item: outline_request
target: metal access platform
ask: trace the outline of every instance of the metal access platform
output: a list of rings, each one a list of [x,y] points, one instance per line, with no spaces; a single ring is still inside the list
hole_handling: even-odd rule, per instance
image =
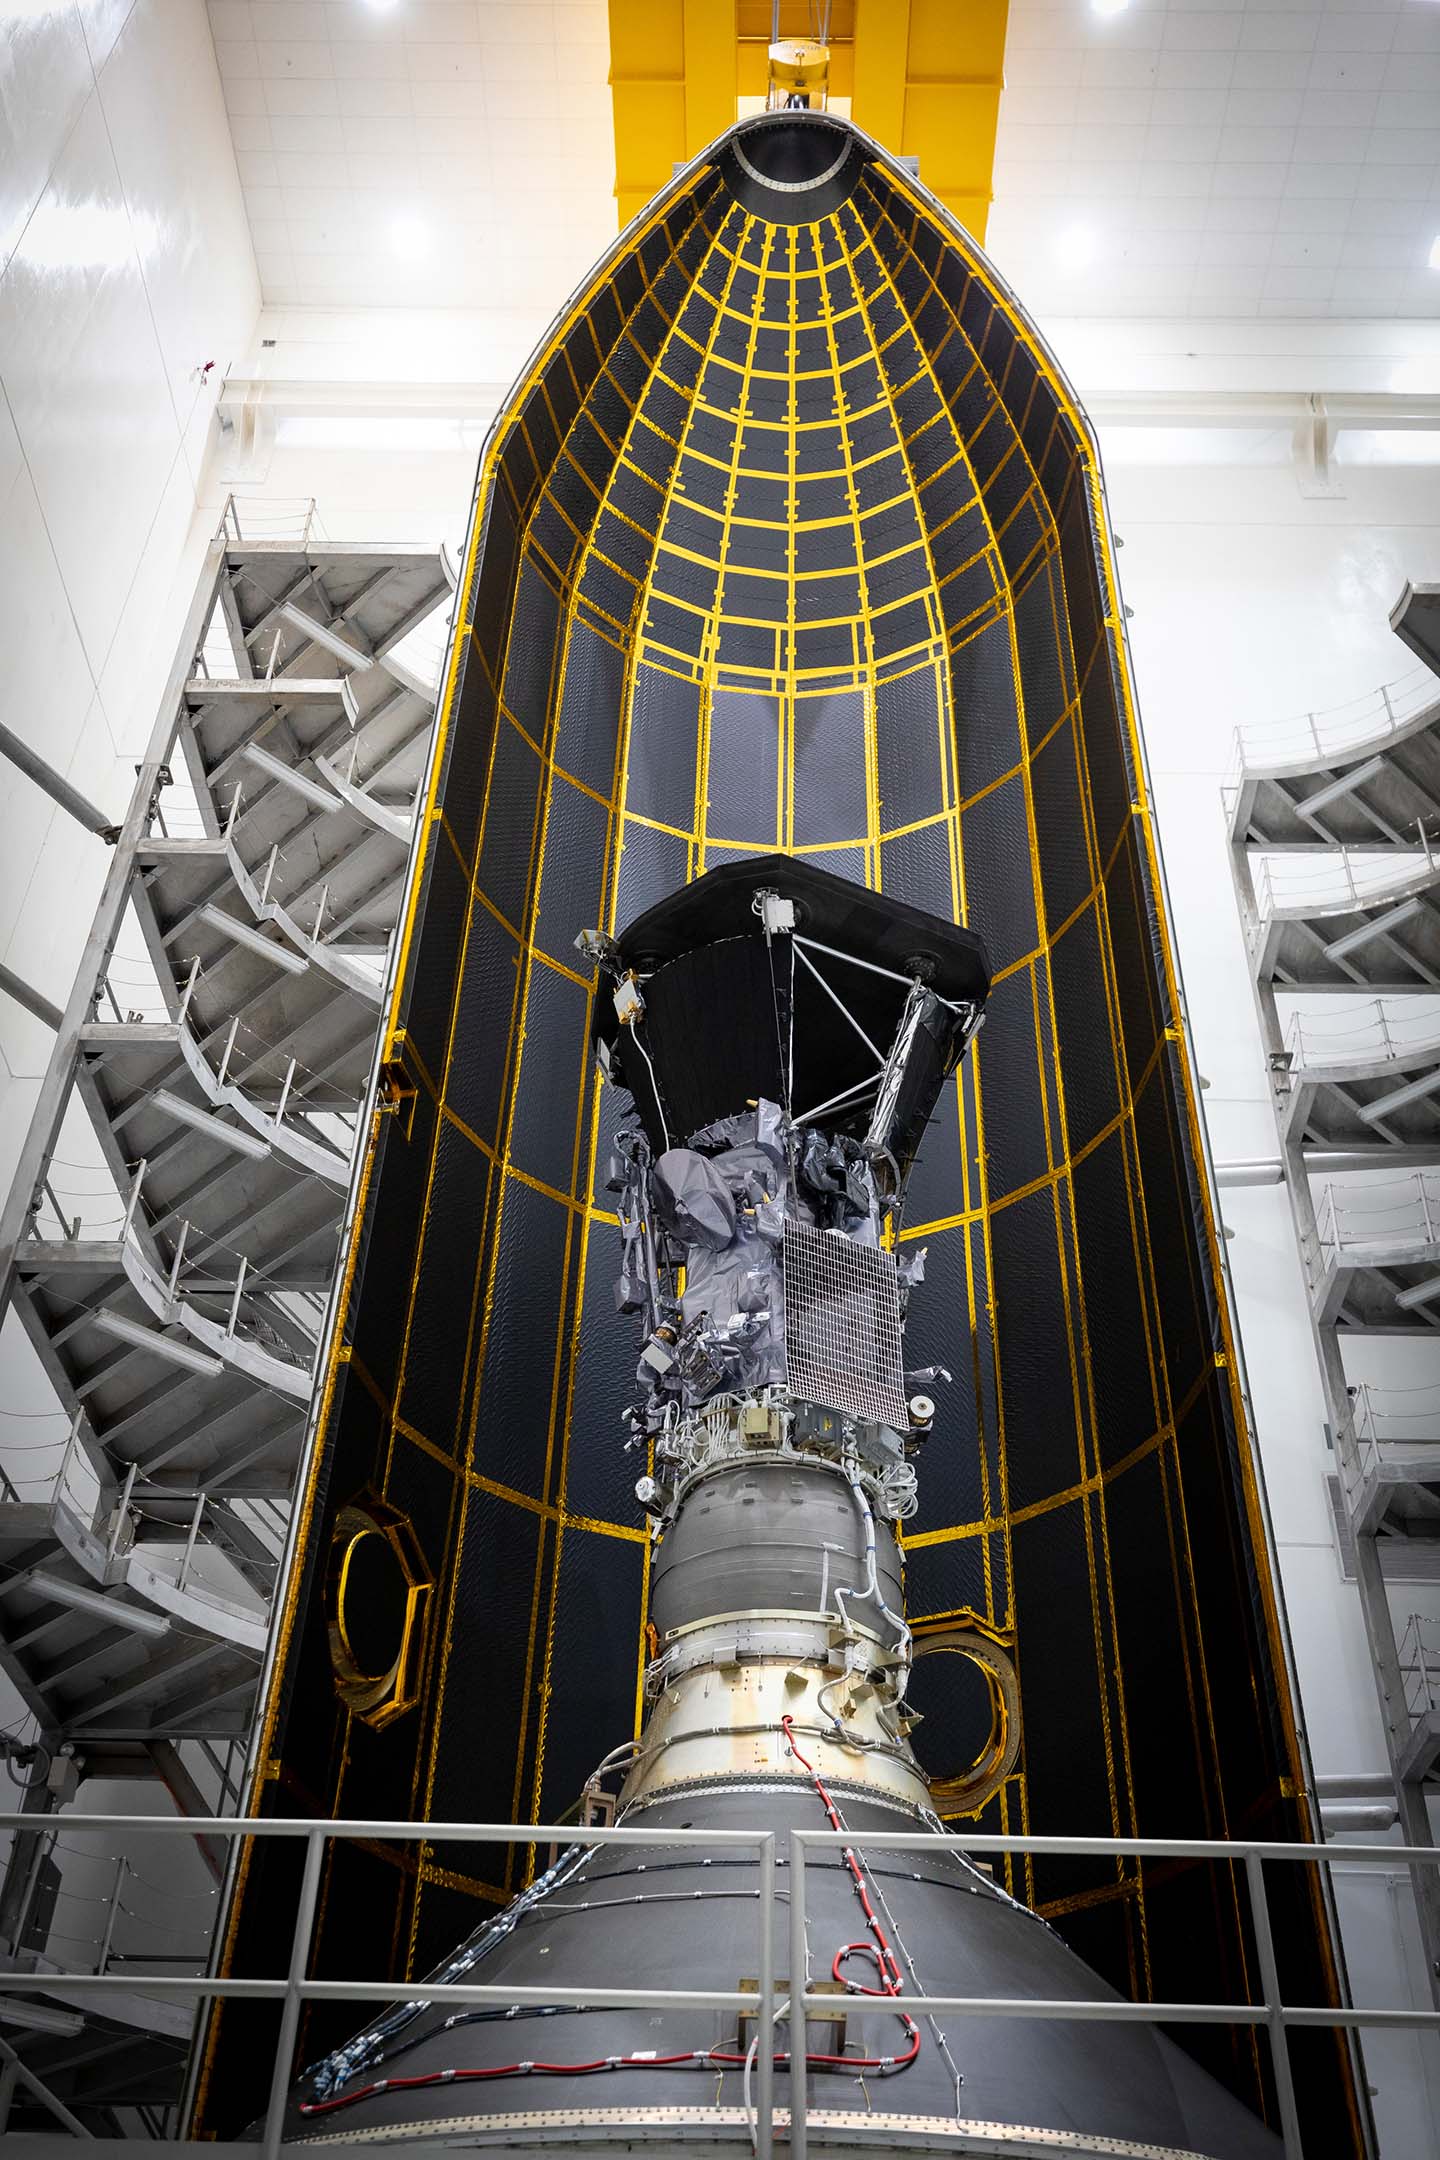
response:
[[[276,1837],[303,1845],[304,1859],[288,1971],[234,1981],[212,1974],[173,1976],[158,1986],[186,2017],[225,1997],[275,2006],[274,2045],[254,2061],[254,2122],[240,2137],[192,2143],[179,2128],[157,2139],[123,2134],[106,2149],[222,2156],[222,2160],[281,2160],[292,2082],[304,2060],[300,2025],[305,2005],[352,2003],[357,2021],[381,2004],[435,2004],[511,2016],[532,2006],[641,2007],[657,2012],[751,2014],[777,2041],[756,2051],[753,2104],[723,2107],[698,2089],[695,2108],[646,2108],[639,2080],[647,2058],[634,2057],[631,2090],[621,2097],[602,2073],[591,2095],[568,2080],[564,2102],[539,2099],[526,2062],[514,2064],[514,2110],[466,2121],[461,2086],[445,2112],[459,2116],[451,2136],[388,2134],[381,2148],[408,2159],[456,2143],[499,2153],[568,2149],[596,2155],[643,2149],[664,2160],[701,2148],[770,2160],[783,2148],[795,2160],[879,2149],[1040,2159],[1047,2152],[1153,2154],[1158,2148],[1046,2127],[970,2120],[959,2081],[954,2118],[877,2112],[807,2094],[808,2078],[790,2079],[784,2054],[792,2006],[820,2016],[835,2003],[815,1974],[824,1965],[808,1917],[807,1882],[853,1846],[871,1872],[852,1830],[749,1831],[695,1828],[271,1819],[162,1824],[173,1840],[202,1834],[226,1843]],[[753,1979],[737,1991],[723,1974],[704,1992],[656,1988],[645,1973],[617,1973],[606,1987],[557,1967],[540,1986],[376,1976],[315,1977],[309,1956],[328,1847],[346,1841],[431,1848],[531,1841],[554,1849],[658,1847],[680,1859],[693,1848],[758,1856]],[[1009,1854],[1071,1854],[1209,1865],[1248,1908],[1256,1954],[1251,1988],[1244,2002],[1133,2001],[1108,1991],[1085,1998],[945,1996],[925,1991],[913,1969],[886,2008],[914,2013],[938,2039],[939,2021],[1010,2018],[1076,2021],[1102,2034],[1109,2023],[1255,2028],[1270,2056],[1284,2160],[1323,2160],[1313,2135],[1303,2136],[1289,2041],[1296,2030],[1413,2031],[1440,2036],[1440,2011],[1381,2007],[1298,2005],[1284,2001],[1271,1927],[1266,1871],[1343,1861],[1364,1868],[1410,1861],[1434,1874],[1433,1852],[1388,1846],[940,1833],[888,1830],[867,1840],[888,1855],[950,1851],[994,1868]],[[0,2061],[12,2074],[0,2088],[0,2131],[16,2160],[61,2160],[74,2137],[92,2136],[84,2095],[62,2095],[42,2058],[24,2060],[0,2037]],[[99,1998],[114,2009],[142,1983],[118,1974],[95,1979],[57,1973],[47,1977],[43,1995],[56,2004]],[[39,1991],[24,1979],[0,1974],[0,2004],[19,2009]],[[324,2111],[301,2134],[346,2143],[343,2104],[330,2123]],[[116,1818],[93,1817],[74,1826],[98,1837],[115,1827]],[[797,2003],[786,1972],[803,1975]],[[0,1833],[20,1818],[0,1816]]]
[[[1427,1799],[1440,1775],[1440,1720],[1414,1639],[1397,1641],[1385,1579],[1440,1572],[1440,1388],[1397,1391],[1350,1383],[1343,1352],[1347,1338],[1440,1335],[1440,587],[1407,587],[1390,620],[1422,664],[1366,699],[1239,737],[1225,796],[1235,882],[1265,1044],[1285,1175],[1309,1292],[1338,1472],[1333,1482],[1342,1546],[1352,1558],[1375,1672],[1402,1834],[1416,1846],[1429,1842]],[[1426,1957],[1440,2002],[1440,1890],[1431,1869],[1413,1874]]]
[[[376,1079],[381,1022],[432,751],[437,684],[455,578],[441,551],[324,541],[311,520],[284,538],[251,538],[231,504],[212,547],[114,853],[0,1227],[0,1316],[12,1307],[54,1392],[56,1448],[0,1459],[0,1662],[36,1721],[42,1762],[72,1766],[26,1795],[33,1821],[70,1791],[77,1773],[163,1777],[183,1811],[225,1813],[241,1799],[232,1753],[249,1735],[274,1591],[284,1572],[291,1499],[306,1437],[315,1368]],[[10,1972],[46,1959],[44,1882],[50,1833],[37,1826],[17,1841],[0,1907],[0,1961]]]

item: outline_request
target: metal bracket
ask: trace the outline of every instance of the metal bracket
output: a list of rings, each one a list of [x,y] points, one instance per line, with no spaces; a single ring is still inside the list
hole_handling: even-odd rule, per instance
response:
[[[1325,398],[1320,393],[1311,393],[1303,402],[1303,416],[1294,429],[1292,449],[1298,491],[1304,499],[1334,499],[1343,497],[1345,491],[1333,463],[1336,428],[1328,413]]]

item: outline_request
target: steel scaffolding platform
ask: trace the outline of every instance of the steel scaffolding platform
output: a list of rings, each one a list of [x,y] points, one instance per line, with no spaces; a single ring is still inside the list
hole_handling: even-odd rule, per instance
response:
[[[125,820],[0,1226],[0,1315],[13,1306],[70,1429],[58,1465],[38,1481],[0,1471],[0,1664],[37,1722],[44,1759],[69,1767],[26,1801],[45,1814],[78,1773],[163,1777],[184,1813],[226,1813],[241,1800],[234,1755],[247,1741],[310,1414],[313,1378],[378,1070],[380,1027],[431,751],[453,573],[442,552],[317,540],[246,538],[231,506],[213,544]],[[0,1965],[13,1972],[47,1965],[43,1901],[48,1830],[18,1839],[0,1903]],[[146,2020],[150,2053],[174,2083],[178,2050],[162,2018]],[[45,2043],[63,2086],[64,2049]],[[150,2056],[123,2065],[131,2084]]]
[[[1339,1474],[1332,1484],[1342,1545],[1353,1563],[1375,1676],[1402,1836],[1416,1846],[1430,1843],[1427,1799],[1440,1775],[1440,1671],[1428,1673],[1420,1620],[1398,1637],[1386,1588],[1387,1574],[1431,1574],[1440,1560],[1440,1386],[1400,1394],[1349,1378],[1345,1342],[1376,1334],[1428,1338],[1440,1331],[1440,643],[1440,586],[1407,587],[1390,621],[1425,664],[1366,700],[1244,736],[1225,795],[1234,875],[1271,1079],[1285,1174],[1308,1290]],[[1433,1867],[1412,1870],[1426,1963],[1440,2003],[1440,1890]]]

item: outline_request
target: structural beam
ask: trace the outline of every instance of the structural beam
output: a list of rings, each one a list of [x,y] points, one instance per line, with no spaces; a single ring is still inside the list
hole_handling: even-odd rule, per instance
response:
[[[856,0],[851,118],[892,152],[918,158],[921,178],[968,231],[983,242],[993,190],[994,149],[1003,76],[1008,0],[971,0],[962,8],[950,0]]]
[[[0,961],[0,992],[8,996],[45,1025],[58,1032],[64,1016],[58,1007]]]
[[[118,837],[119,826],[57,772],[37,751],[0,721],[0,753],[83,826],[111,843]]]
[[[737,0],[609,0],[612,96],[616,147],[616,194],[620,227],[624,227],[671,177],[675,166],[693,156],[734,121],[737,72]]]
[[[182,1815],[204,1818],[212,1811],[172,1741],[161,1737],[147,1743],[147,1751],[154,1768]],[[223,1882],[225,1861],[223,1848],[219,1842],[197,1833],[196,1844],[204,1863],[218,1885]]]
[[[854,0],[853,7],[832,7],[828,99],[888,149],[919,160],[921,177],[971,233],[983,240],[989,209],[1007,19],[1006,0]],[[770,9],[748,0],[608,0],[619,224],[625,226],[671,178],[675,166],[695,155],[737,118],[737,99],[748,110],[767,96]],[[814,34],[809,10],[786,6],[780,10],[781,35]]]

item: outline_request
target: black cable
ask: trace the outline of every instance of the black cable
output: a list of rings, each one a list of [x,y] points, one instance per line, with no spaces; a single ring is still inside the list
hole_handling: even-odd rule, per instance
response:
[[[48,1781],[53,1759],[51,1752],[41,1741],[23,1742],[17,1736],[6,1733],[0,1736],[0,1751],[9,1781],[23,1792],[37,1790]],[[15,1764],[28,1769],[33,1768],[37,1758],[43,1758],[43,1767],[38,1774],[23,1780],[15,1775]]]
[[[362,2069],[373,2071],[396,2060],[431,2041],[461,2026],[494,2022],[511,2022],[531,2018],[544,2018],[559,2015],[580,2015],[593,2014],[585,2006],[539,2005],[513,2005],[505,2009],[479,2010],[455,2013],[441,2022],[369,2058],[364,2065],[356,2064],[354,2075]],[[342,2086],[349,2079],[341,2079]]]

